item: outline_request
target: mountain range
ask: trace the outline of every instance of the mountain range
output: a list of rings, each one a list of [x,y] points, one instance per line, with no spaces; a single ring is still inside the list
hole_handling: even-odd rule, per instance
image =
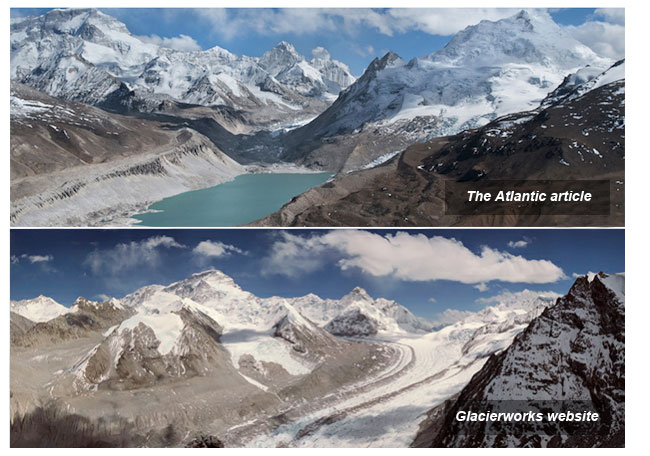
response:
[[[310,61],[299,55],[291,44],[282,42],[259,58],[235,55],[217,46],[205,51],[179,51],[149,43],[129,32],[125,25],[112,17],[96,9],[81,9],[65,10],[55,9],[41,16],[15,20],[11,23],[11,78],[56,97],[119,110],[137,109],[146,111],[166,109],[166,105],[180,103],[208,106],[227,105],[235,109],[244,109],[257,113],[261,119],[266,114],[270,116],[267,122],[285,120],[293,114],[304,115],[308,113],[310,102],[319,107],[318,99],[331,99],[355,80],[345,65],[331,58],[324,48]]]
[[[481,127],[415,144],[400,152],[386,155],[374,166],[350,170],[333,181],[311,189],[283,206],[280,210],[256,222],[259,226],[404,226],[509,225],[530,226],[543,225],[620,226],[624,217],[625,147],[625,61],[620,61],[603,71],[588,67],[570,75],[533,110],[503,115]],[[591,180],[601,179],[610,181],[609,216],[587,216],[575,214],[545,216],[541,214],[519,215],[502,210],[484,215],[459,216],[446,211],[445,181],[460,181],[517,180],[524,179]]]
[[[315,48],[311,59],[301,56],[289,42],[282,42],[259,57],[237,56],[220,47],[190,52],[161,47],[129,32],[125,25],[105,13],[93,9],[54,10],[37,17],[11,20],[11,127],[12,223],[16,225],[96,225],[133,223],[129,216],[168,196],[221,183],[243,173],[294,169],[337,172],[333,182],[342,185],[347,177],[362,185],[366,177],[358,171],[372,171],[408,149],[468,132],[485,131],[486,127],[513,115],[522,122],[532,113],[582,101],[580,116],[590,123],[587,93],[618,82],[624,99],[624,66],[608,71],[615,62],[601,57],[573,38],[545,12],[525,11],[498,21],[484,20],[459,32],[440,50],[406,61],[392,51],[373,61],[359,78],[353,76],[346,65],[331,58],[327,50]],[[578,164],[564,157],[544,157],[545,177],[554,178],[559,173],[576,180],[588,172],[573,173]],[[619,137],[615,144],[605,140],[598,152],[616,162],[616,173],[623,174],[619,154],[622,144]],[[624,133],[624,106],[608,113],[609,121]],[[530,171],[512,166],[510,179],[531,179]],[[566,131],[567,139],[583,143],[585,129]],[[487,148],[483,157],[502,166]],[[265,220],[291,224],[284,216]],[[514,145],[519,156],[529,145]],[[429,212],[430,218],[440,217],[440,211]],[[607,71],[609,79],[594,81]],[[409,221],[418,217],[411,211]],[[191,139],[190,151],[184,146]]]
[[[230,446],[329,446],[345,442],[351,446],[403,446],[407,445],[490,446],[493,440],[462,439],[462,434],[439,434],[440,406],[459,407],[469,399],[590,399],[615,422],[608,437],[595,440],[554,440],[553,445],[618,445],[624,424],[624,274],[580,276],[566,296],[528,291],[503,295],[477,313],[467,312],[457,322],[436,329],[394,301],[372,298],[359,287],[337,301],[310,295],[294,298],[260,298],[240,288],[229,276],[213,269],[166,286],[152,284],[122,298],[97,303],[79,297],[70,309],[41,296],[32,300],[11,302],[11,403],[14,416],[29,416],[47,396],[94,423],[109,409],[120,417],[113,425],[128,420],[140,436],[171,425],[178,437],[173,446],[208,434]],[[522,446],[531,442],[509,438],[506,446]],[[535,446],[549,446],[549,440],[534,440]],[[393,433],[383,433],[384,425],[393,427]],[[370,416],[374,425],[365,427]]]

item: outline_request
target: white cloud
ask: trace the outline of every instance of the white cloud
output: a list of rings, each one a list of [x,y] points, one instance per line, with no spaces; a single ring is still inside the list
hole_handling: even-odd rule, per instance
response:
[[[350,48],[353,52],[362,57],[365,57],[370,56],[375,54],[375,50],[373,46],[372,45],[368,45],[364,47],[351,43]],[[385,54],[385,52],[382,53]]]
[[[447,8],[433,9],[406,8],[402,9],[390,9],[387,14],[392,18],[391,24],[393,31],[404,32],[415,29],[434,35],[452,35],[468,26],[476,24],[482,20],[489,20],[494,21],[512,16],[522,9],[508,8]]]
[[[208,22],[216,34],[227,40],[243,35],[254,33],[262,35],[283,34],[290,33],[298,35],[317,33],[343,33],[350,36],[358,36],[362,28],[367,28],[389,36],[416,30],[433,35],[452,35],[483,20],[496,21],[516,14],[521,8],[398,8],[383,10],[356,8],[299,8],[259,9],[201,9],[193,10],[199,20]],[[566,29],[577,39],[602,56],[618,59],[624,57],[624,9],[610,8],[608,9],[597,9],[587,22],[578,26],[567,26]],[[375,53],[372,46],[362,47],[351,42],[351,50],[364,57]],[[533,14],[548,14],[545,9],[527,9]],[[166,40],[178,40],[182,37],[189,39],[182,34],[181,37]],[[189,46],[193,44],[182,42]]]
[[[177,37],[163,37],[153,34],[149,36],[137,36],[142,41],[148,43],[155,44],[162,47],[169,48],[181,51],[199,51],[202,49],[195,39],[187,35],[181,34]]]
[[[30,263],[38,263],[49,262],[53,260],[53,256],[51,255],[23,255],[22,257],[27,259]]]
[[[199,256],[206,257],[219,257],[228,256],[233,253],[237,253],[241,254],[245,253],[240,249],[232,245],[226,244],[219,241],[212,241],[206,240],[201,242],[193,249],[193,253]]]
[[[599,8],[594,11],[594,16],[603,18],[607,22],[614,24],[625,25],[625,8]]]
[[[294,33],[299,35],[319,31],[336,31],[336,24],[333,18],[317,9],[307,9],[291,8],[289,9],[242,9],[238,10],[228,9],[208,9],[194,10],[200,20],[209,22],[215,33],[227,40],[252,32],[263,35],[287,33]]]
[[[577,26],[567,26],[566,29],[572,36],[590,48],[599,55],[613,59],[620,59],[625,57],[625,26],[620,24],[598,21],[589,21]]]
[[[483,282],[476,285],[474,285],[474,288],[481,292],[484,292],[488,290],[489,288],[489,286],[485,283]]]
[[[527,246],[530,242],[529,240],[524,238],[524,239],[517,241],[511,241],[507,243],[508,247],[513,248],[523,248]]]
[[[16,264],[23,260],[27,261],[32,264],[39,263],[46,263],[50,262],[55,258],[51,255],[35,255],[21,254],[20,256],[12,255],[11,258],[11,264]]]
[[[311,51],[313,57],[320,59],[327,60],[331,59],[330,58],[330,54],[328,50],[321,46],[318,46]]]
[[[102,293],[95,295],[95,299],[96,299],[100,302],[104,302],[109,300],[110,298],[111,297],[103,293]]]
[[[475,312],[469,311],[463,311],[455,309],[447,309],[440,313],[433,322],[433,327],[438,327],[450,325],[469,317],[475,314]]]
[[[89,267],[94,274],[109,273],[113,275],[139,267],[147,267],[159,265],[161,258],[160,249],[185,248],[187,247],[177,242],[170,236],[161,235],[151,237],[138,242],[134,241],[127,243],[120,243],[109,249],[100,250],[96,250],[87,255],[84,264]]]
[[[413,30],[417,30],[436,35],[451,35],[484,19],[497,20],[516,14],[520,9],[496,8],[467,8],[457,9],[445,8],[431,9],[415,8],[379,10],[363,8],[304,8],[258,9],[252,8],[243,10],[221,9],[212,9],[194,10],[199,19],[210,23],[216,33],[228,40],[237,36],[253,32],[264,35],[287,33],[293,33],[299,35],[321,32],[345,33],[352,36],[357,35],[362,27],[369,28],[388,36]],[[366,47],[367,54],[374,53]]]
[[[544,283],[557,281],[564,277],[563,270],[548,260],[531,260],[484,246],[477,254],[455,239],[436,236],[430,238],[423,234],[412,235],[403,231],[385,236],[361,230],[334,230],[327,233],[305,237],[283,232],[282,238],[273,244],[269,255],[264,261],[263,271],[268,274],[281,274],[294,277],[304,273],[312,272],[322,267],[333,258],[341,270],[357,269],[366,274],[377,277],[390,277],[405,281],[423,281],[448,280],[470,284],[478,284],[496,280],[507,282]]]
[[[279,239],[272,244],[269,255],[263,259],[262,273],[266,275],[275,274],[284,275],[290,277],[296,277],[304,274],[313,272],[323,267],[328,259],[327,251],[329,247],[326,243],[322,242],[320,237],[316,236],[312,237],[304,237],[291,234],[286,231],[281,231]]]
[[[535,291],[526,289],[519,292],[512,292],[507,290],[497,295],[484,298],[477,299],[475,303],[490,305],[497,305],[501,304],[510,305],[523,302],[530,302],[538,298],[552,299],[554,300],[560,297],[561,295],[552,291]],[[446,309],[444,312],[440,313],[434,321],[434,326],[446,326],[471,317],[478,314],[478,312],[453,309]]]
[[[427,300],[431,303],[434,303],[434,305],[437,301],[437,299],[432,297]]]
[[[535,291],[526,289],[518,292],[513,292],[506,290],[499,294],[494,296],[484,298],[480,298],[476,300],[477,303],[498,305],[499,304],[508,304],[525,301],[531,301],[537,298],[545,298],[556,299],[562,296],[554,291]]]

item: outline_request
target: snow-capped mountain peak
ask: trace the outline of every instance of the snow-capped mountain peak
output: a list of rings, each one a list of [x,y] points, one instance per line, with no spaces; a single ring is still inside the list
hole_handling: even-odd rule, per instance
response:
[[[530,434],[515,432],[509,433],[502,442],[503,446],[521,447],[528,446],[580,446],[611,447],[624,440],[625,407],[625,331],[624,274],[606,274],[602,273],[578,276],[568,293],[527,324],[506,350],[490,357],[488,361],[463,389],[457,400],[445,413],[451,416],[471,403],[490,401],[512,404],[516,401],[589,401],[597,413],[608,419],[607,425],[592,435],[569,432],[554,427],[550,434],[540,433],[534,436],[539,442],[531,444]],[[484,431],[487,426],[481,423],[469,432],[460,431],[456,421],[452,426],[439,426],[437,430],[425,430],[436,446],[449,447],[474,446],[492,446],[497,433]],[[511,412],[520,411],[510,407]]]
[[[523,10],[516,15],[496,21],[484,20],[457,33],[453,38],[442,50],[429,55],[426,59],[435,60],[444,60],[459,65],[490,65],[509,63],[529,63],[547,65],[573,66],[576,60],[591,60],[595,62],[601,60],[591,49],[576,40],[553,21],[548,13],[536,11],[532,12]]]
[[[314,56],[309,62],[297,52],[293,45],[285,41],[281,41],[272,49],[266,52],[258,61],[259,65],[275,79],[281,83],[306,96],[338,95],[340,91],[353,83],[355,79],[350,73],[348,67],[340,62],[331,59],[328,51],[322,47],[315,50]]]
[[[562,82],[566,75],[588,65],[605,68],[612,64],[611,60],[601,57],[569,35],[545,13],[523,11],[513,16],[497,21],[484,20],[457,33],[444,48],[405,63],[397,54],[390,52],[380,59],[375,59],[360,78],[339,96],[336,102],[320,116],[305,127],[301,134],[309,130],[313,136],[330,136],[366,129],[381,128],[389,132],[402,127],[417,118],[426,119],[427,129],[415,128],[411,140],[418,141],[437,136],[451,135],[463,130],[479,127],[505,114],[535,109],[551,90]]]
[[[341,302],[346,305],[361,301],[362,302],[367,302],[372,304],[375,301],[368,294],[366,290],[360,287],[355,287],[355,288],[348,293],[348,294],[341,298]]]
[[[70,309],[60,304],[53,299],[42,295],[35,298],[16,301],[10,301],[10,310],[15,313],[24,317],[34,322],[45,322],[64,314],[70,312]]]
[[[54,96],[95,105],[109,104],[112,108],[151,110],[159,106],[162,99],[200,105],[224,104],[243,110],[269,109],[276,116],[285,111],[293,116],[299,115],[298,107],[313,109],[323,109],[323,99],[330,99],[354,81],[346,67],[333,60],[318,61],[314,67],[287,42],[280,43],[261,57],[237,56],[218,46],[204,51],[182,51],[160,46],[145,37],[133,36],[123,23],[100,11],[89,9],[51,10],[41,16],[11,21],[11,78]],[[268,121],[268,115],[259,114]]]
[[[327,323],[325,328],[333,334],[349,336],[363,336],[374,335],[380,332],[390,333],[419,332],[425,332],[430,330],[431,325],[422,319],[415,316],[407,309],[394,301],[381,298],[377,299],[371,298],[363,288],[357,287],[340,300],[341,305],[345,306],[339,314]]]
[[[269,51],[265,52],[259,60],[259,64],[271,74],[275,76],[303,59],[297,52],[293,45],[285,41],[282,41]]]
[[[78,35],[84,32],[90,26],[94,26],[100,29],[116,31],[123,33],[129,33],[125,25],[114,18],[106,14],[95,8],[67,9],[56,8],[50,11],[45,15],[34,18],[42,22],[45,28],[50,28],[57,31],[74,35]]]

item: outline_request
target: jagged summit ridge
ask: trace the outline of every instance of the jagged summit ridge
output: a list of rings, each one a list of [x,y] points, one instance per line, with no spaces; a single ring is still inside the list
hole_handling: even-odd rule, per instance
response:
[[[11,76],[51,95],[92,104],[107,103],[110,95],[124,87],[135,91],[141,105],[148,106],[158,104],[160,96],[183,102],[206,105],[221,104],[250,109],[255,106],[296,107],[307,101],[301,97],[330,99],[355,80],[346,66],[328,58],[321,51],[319,59],[313,59],[315,66],[296,52],[291,44],[282,42],[259,58],[235,55],[217,46],[204,51],[181,51],[162,47],[132,35],[124,24],[109,15],[92,9],[53,10],[41,16],[11,21]]]
[[[500,445],[513,447],[530,446],[619,446],[624,440],[625,406],[625,275],[600,273],[578,277],[567,294],[557,299],[554,305],[549,306],[526,327],[503,353],[493,355],[461,392],[458,399],[448,410],[447,417],[474,401],[531,401],[535,400],[564,401],[589,401],[599,415],[608,421],[608,426],[596,435],[573,435],[569,432],[562,435],[556,432],[550,435],[513,435],[499,436],[484,434],[477,431],[471,434],[459,432],[456,425],[421,430],[416,440],[416,446],[477,447],[491,446],[499,439]]]
[[[553,21],[546,12],[521,10],[517,15],[497,21],[484,20],[457,33],[443,49],[428,55],[424,59],[434,61],[445,61],[458,65],[480,65],[491,66],[503,63],[529,63],[547,65],[574,66],[578,60],[598,62],[603,60],[589,48],[572,37]]]
[[[360,128],[397,128],[398,124],[421,118],[429,119],[429,128],[421,133],[421,140],[433,137],[454,134],[462,130],[481,126],[502,115],[536,108],[548,93],[562,82],[566,75],[588,65],[604,69],[613,63],[608,59],[602,58],[563,31],[547,13],[524,11],[511,17],[496,21],[484,20],[457,33],[443,49],[405,63],[397,54],[390,52],[380,59],[375,59],[360,78],[344,92],[332,106],[305,128],[314,130],[314,134],[326,136],[353,132]]]

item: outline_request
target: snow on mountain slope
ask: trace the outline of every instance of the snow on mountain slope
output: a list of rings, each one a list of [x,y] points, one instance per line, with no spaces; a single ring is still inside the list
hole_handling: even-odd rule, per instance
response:
[[[567,102],[578,98],[589,92],[612,83],[625,80],[625,60],[623,59],[615,63],[611,66],[605,69],[597,67],[588,66],[568,75],[560,85],[544,99],[542,106],[545,107],[563,102]],[[624,85],[621,90],[624,95]]]
[[[280,298],[276,297],[268,299],[284,299],[300,312],[304,316],[319,326],[323,326],[338,314],[344,307],[340,300],[334,299],[324,299],[312,293],[303,296],[290,298]]]
[[[34,322],[45,322],[67,313],[71,311],[71,309],[67,308],[48,297],[41,295],[36,298],[16,301],[10,301],[10,307],[11,311],[28,319]]]
[[[107,357],[117,363],[124,356],[132,356],[126,347],[133,347],[136,340],[143,340],[138,346],[147,347],[140,357],[157,360],[177,375],[195,375],[203,369],[210,369],[209,364],[199,368],[195,366],[190,369],[183,363],[181,353],[194,353],[199,347],[183,345],[188,343],[187,331],[193,328],[194,335],[210,327],[218,335],[219,349],[224,349],[235,369],[254,370],[256,382],[264,386],[271,372],[283,375],[304,375],[312,371],[326,355],[342,347],[339,341],[307,318],[294,305],[304,304],[310,316],[316,314],[315,309],[325,310],[324,301],[314,295],[298,298],[260,298],[240,288],[232,278],[219,271],[211,270],[195,274],[167,286],[153,285],[142,288],[114,302],[132,312],[132,316],[107,332],[103,348],[93,350],[87,358],[98,360]],[[91,374],[93,384],[116,379],[131,384],[133,374],[143,366],[140,365],[129,373],[113,371]],[[82,375],[89,366],[87,362],[76,370]],[[205,322],[195,328],[198,320]],[[320,315],[321,322],[327,317]]]
[[[351,85],[355,79],[350,73],[349,68],[341,62],[331,59],[328,51],[321,47],[314,50],[314,57],[309,61],[297,53],[294,47],[289,43],[282,41],[271,50],[266,52],[259,60],[259,65],[278,81],[305,96],[331,97],[336,98],[341,90]]]
[[[555,23],[547,13],[523,11],[516,15],[494,22],[485,20],[460,32],[441,50],[406,62],[394,53],[388,53],[381,59],[376,59],[356,82],[342,93],[334,104],[318,118],[304,128],[312,130],[314,135],[330,136],[350,132],[359,128],[375,128],[379,125],[391,130],[420,117],[429,118],[427,129],[419,131],[420,138],[452,134],[462,130],[483,125],[501,115],[536,108],[552,88],[560,84],[566,75],[588,65],[605,69],[612,62],[599,56],[573,38]]]
[[[357,288],[339,300],[335,299],[323,299],[313,294],[292,298],[276,297],[260,298],[242,289],[232,278],[218,270],[209,270],[194,274],[187,278],[166,287],[154,286],[145,287],[121,299],[120,302],[127,306],[136,307],[151,299],[151,293],[160,290],[183,298],[187,298],[211,308],[217,321],[225,327],[226,331],[234,329],[253,329],[267,331],[289,312],[290,307],[316,325],[324,326],[329,322],[336,320],[339,315],[350,307],[360,307],[378,322],[379,327],[382,331],[413,332],[429,331],[431,324],[415,316],[402,306],[393,301],[380,298],[375,300],[369,296],[365,290]]]
[[[127,309],[115,300],[100,302],[91,301],[79,296],[68,310],[64,306],[65,311],[52,318],[47,315],[47,309],[43,310],[39,308],[34,314],[35,319],[30,327],[23,331],[12,334],[12,343],[16,346],[43,349],[55,347],[59,344],[78,339],[93,337],[120,323],[133,314],[132,309]],[[12,312],[12,320],[17,313]]]
[[[188,299],[160,290],[151,295],[150,300],[141,303],[134,315],[106,331],[104,340],[94,348],[72,370],[75,376],[73,384],[78,391],[92,389],[104,384],[114,388],[134,388],[157,383],[166,378],[201,375],[209,371],[230,366],[227,354],[218,343],[223,328],[210,316],[214,313],[208,308]]]
[[[282,111],[300,111],[311,98],[329,100],[354,81],[346,65],[331,59],[325,50],[310,62],[298,54],[290,44],[283,42],[260,58],[237,56],[217,46],[204,51],[178,51],[145,42],[130,33],[124,24],[104,13],[94,9],[57,9],[40,16],[11,21],[11,77],[55,96],[92,104],[108,103],[110,95],[117,98],[137,96],[151,110],[165,98],[188,103],[204,105],[224,104],[240,109],[258,109],[268,107]],[[120,99],[111,101],[128,102]]]
[[[531,435],[519,428],[515,434],[496,434],[480,431],[485,423],[480,424],[470,433],[460,430],[458,422],[448,421],[450,426],[423,429],[418,439],[421,445],[452,447],[463,446],[493,446],[498,438],[499,446],[619,446],[624,438],[625,367],[625,319],[624,274],[600,274],[579,277],[566,295],[558,299],[555,305],[548,307],[521,332],[507,350],[491,358],[460,394],[458,399],[445,415],[452,416],[456,410],[466,409],[472,401],[577,401],[589,401],[604,420],[608,420],[607,428],[595,435],[583,435],[571,432],[540,433]]]
[[[580,93],[582,94],[589,90],[593,90],[611,83],[625,79],[625,60],[621,60],[613,65],[601,74],[596,77],[591,84],[585,83],[585,92]]]
[[[403,370],[391,381],[361,392],[342,402],[307,415],[296,422],[281,426],[272,435],[261,436],[248,444],[252,446],[270,447],[282,442],[299,447],[406,447],[412,442],[427,411],[460,391],[482,367],[491,354],[501,352],[509,346],[516,335],[526,328],[527,324],[553,302],[558,295],[548,292],[527,292],[504,294],[491,300],[495,304],[477,312],[468,314],[464,319],[437,331],[420,334],[407,333],[379,334],[378,340],[401,348],[405,351]]]
[[[416,317],[407,309],[393,301],[380,298],[375,300],[369,296],[365,290],[358,287],[340,300],[340,304],[344,307],[340,313],[326,324],[325,329],[335,335],[348,336],[364,336],[375,335],[379,332],[386,333],[403,333],[407,332],[418,333],[429,331],[432,325],[420,318]]]

